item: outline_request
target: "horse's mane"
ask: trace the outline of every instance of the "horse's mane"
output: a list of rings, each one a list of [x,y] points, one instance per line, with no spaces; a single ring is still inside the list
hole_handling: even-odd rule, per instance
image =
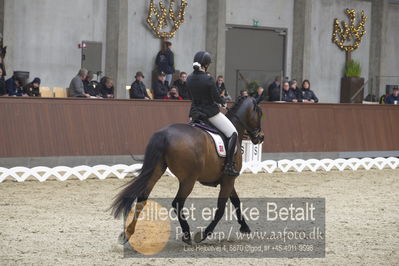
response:
[[[254,110],[257,110],[259,108],[257,104],[255,99],[251,97],[239,97],[237,101],[235,103],[231,108],[229,108],[228,112],[226,114],[227,117],[229,117],[237,112],[238,110],[243,104],[247,99],[252,99],[252,101],[254,104]]]

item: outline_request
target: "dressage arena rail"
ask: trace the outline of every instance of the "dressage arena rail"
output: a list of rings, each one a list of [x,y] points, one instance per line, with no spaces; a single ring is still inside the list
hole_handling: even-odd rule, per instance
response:
[[[3,114],[0,129],[0,158],[33,157],[93,156],[128,155],[142,155],[149,139],[154,132],[171,123],[188,123],[188,114],[191,102],[187,101],[164,101],[124,100],[21,98],[14,97],[0,97],[0,114]],[[393,138],[399,134],[399,106],[383,105],[341,104],[261,103],[264,115],[262,126],[265,136],[263,151],[271,153],[308,152],[344,152],[367,151],[392,151],[399,150],[399,142]]]
[[[278,171],[284,172],[293,171],[297,172],[310,171],[331,171],[336,170],[340,171],[349,170],[355,171],[361,169],[369,170],[372,169],[397,169],[399,166],[399,158],[390,157],[384,158],[367,158],[359,159],[355,158],[347,159],[326,159],[318,160],[314,159],[304,160],[300,159],[294,160],[283,160],[275,161],[269,160],[261,162],[254,162],[244,163],[242,168],[241,173],[248,172],[255,174],[262,172],[267,173],[272,173]],[[121,164],[112,166],[98,165],[93,167],[85,166],[70,167],[60,166],[52,168],[44,167],[24,168],[26,167],[15,167],[10,169],[0,168],[0,183],[6,179],[11,178],[16,181],[21,182],[34,178],[42,183],[50,178],[55,178],[56,180],[63,181],[73,177],[82,181],[91,178],[98,178],[103,180],[109,177],[115,177],[122,179],[130,175],[135,174],[141,169],[142,164],[126,165]],[[173,175],[167,168],[166,175]]]

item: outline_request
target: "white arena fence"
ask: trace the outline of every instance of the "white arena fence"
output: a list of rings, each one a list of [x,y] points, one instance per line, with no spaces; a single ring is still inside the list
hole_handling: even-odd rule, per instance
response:
[[[397,169],[399,166],[399,158],[392,157],[386,158],[379,157],[377,158],[364,158],[360,159],[356,158],[346,159],[324,159],[320,160],[314,159],[304,160],[300,159],[292,160],[283,160],[275,161],[273,160],[244,162],[241,172],[247,172],[255,174],[260,173],[288,172],[319,171],[339,171],[350,170],[354,171],[362,169],[366,170],[375,169]],[[80,180],[85,180],[89,178],[97,178],[102,180],[111,177],[115,177],[122,179],[135,173],[141,169],[142,164],[127,165],[119,164],[120,165],[109,166],[105,165],[68,167],[60,166],[52,168],[46,167],[36,167],[32,168],[20,167],[16,167],[8,169],[0,167],[0,183],[6,179],[10,178],[19,182],[23,182],[29,179],[35,179],[41,182],[51,179],[55,179],[60,181],[64,181],[71,178],[76,178]],[[168,175],[173,175],[168,169],[165,174]]]

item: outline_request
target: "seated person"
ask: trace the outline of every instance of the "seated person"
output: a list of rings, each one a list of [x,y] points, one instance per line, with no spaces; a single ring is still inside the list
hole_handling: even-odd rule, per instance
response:
[[[385,103],[388,104],[399,104],[399,89],[398,87],[394,87],[393,89],[393,93],[386,98]]]
[[[185,72],[181,72],[180,75],[179,79],[174,82],[173,85],[176,86],[177,86],[179,95],[185,100],[191,100],[191,97],[188,90],[187,89],[186,85],[187,77],[187,73]]]
[[[114,98],[114,86],[113,81],[111,78],[107,77],[103,77],[100,82],[99,87],[100,94],[102,98],[109,99]]]
[[[249,95],[249,93],[247,89],[243,89],[245,90],[241,90],[239,95],[237,96],[236,101],[237,101],[241,98],[250,96]]]
[[[264,94],[264,89],[261,87],[260,86],[257,90],[257,91],[254,97],[256,99],[257,103],[258,103],[262,102],[265,99]]]
[[[31,82],[24,86],[24,90],[27,95],[33,97],[40,97],[40,86],[41,82],[40,78],[37,78],[37,77]]]
[[[84,92],[92,97],[100,97],[100,91],[99,93],[98,83],[95,81],[93,81],[93,76],[94,76],[93,72],[89,71],[86,77],[83,81],[84,88]]]
[[[291,88],[290,90],[290,85],[288,81],[284,81],[282,85],[283,90],[282,91],[282,101],[287,102],[298,102],[298,98],[297,100],[295,93]]]
[[[296,96],[296,99],[299,101],[297,102],[302,102],[302,92],[300,88],[298,87],[297,80],[294,79],[290,81],[290,89],[293,90]]]
[[[232,99],[227,92],[227,91],[224,87],[219,90],[220,93],[220,97],[223,98],[224,101],[227,102],[231,102],[232,100]]]
[[[162,99],[171,100],[183,100],[183,98],[179,96],[178,91],[178,90],[177,86],[172,86],[170,90],[167,95]]]
[[[274,79],[276,80],[269,86],[268,91],[269,101],[280,101],[280,90],[281,78],[282,77],[278,76]]]
[[[144,79],[144,76],[142,72],[137,72],[135,76],[135,81],[132,83],[130,91],[130,99],[144,99],[149,100],[150,98],[147,92],[147,90],[145,84],[143,83]]]
[[[69,91],[70,97],[85,97],[87,98],[92,97],[84,91],[84,85],[83,80],[85,80],[87,76],[88,72],[87,69],[80,69],[78,73],[71,81],[69,87]]]
[[[0,96],[2,96],[7,95],[6,84],[5,86],[5,81],[2,68],[0,68]]]
[[[164,99],[164,97],[168,95],[169,87],[169,85],[166,80],[166,75],[164,72],[160,72],[157,79],[154,83],[153,87],[154,99]]]
[[[12,76],[14,77],[12,77],[6,81],[7,94],[10,96],[28,96],[24,90],[23,85],[23,81],[21,78]]]
[[[309,80],[304,80],[302,84],[302,102],[307,103],[318,103],[319,99],[316,97],[315,93],[311,90],[310,89],[310,84]]]

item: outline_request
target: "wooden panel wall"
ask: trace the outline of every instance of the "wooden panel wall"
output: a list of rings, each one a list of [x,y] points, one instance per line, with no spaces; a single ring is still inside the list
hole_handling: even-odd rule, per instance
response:
[[[57,99],[0,98],[0,157],[18,157],[116,155],[143,154],[147,143],[152,133],[170,123],[186,123],[191,102],[161,101],[119,100]],[[332,104],[292,104],[262,103],[265,118],[262,122],[262,127],[265,134],[264,152],[313,152],[399,150],[399,106]]]

